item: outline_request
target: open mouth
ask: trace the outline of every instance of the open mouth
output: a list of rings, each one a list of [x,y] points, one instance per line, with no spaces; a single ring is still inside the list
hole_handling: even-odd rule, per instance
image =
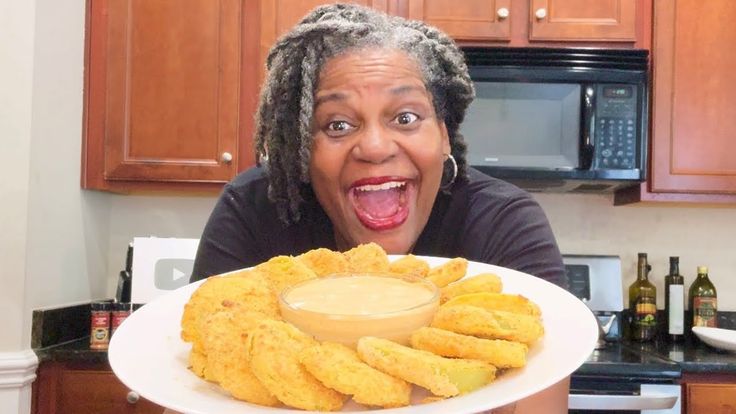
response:
[[[408,202],[408,183],[404,180],[390,180],[370,180],[374,182],[353,186],[350,191],[350,198],[356,215],[364,226],[372,230],[387,230],[400,226],[407,218],[409,213]],[[362,180],[357,183],[365,182]]]

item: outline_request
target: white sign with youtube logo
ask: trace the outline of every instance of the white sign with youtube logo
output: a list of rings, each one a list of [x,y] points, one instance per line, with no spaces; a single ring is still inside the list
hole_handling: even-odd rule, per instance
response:
[[[136,303],[146,303],[166,292],[171,291],[188,284],[191,274],[198,245],[200,239],[146,237],[134,237],[132,270],[131,302]]]

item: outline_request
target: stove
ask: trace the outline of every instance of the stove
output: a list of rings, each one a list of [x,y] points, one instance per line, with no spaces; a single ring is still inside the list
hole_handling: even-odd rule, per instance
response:
[[[619,256],[563,255],[568,283],[568,290],[587,304],[599,321],[601,336],[598,346],[583,365],[572,374],[569,401],[570,413],[638,413],[655,414],[680,413],[681,390],[678,382],[681,372],[678,364],[648,352],[636,344],[624,341],[622,315],[624,306],[621,265]]]

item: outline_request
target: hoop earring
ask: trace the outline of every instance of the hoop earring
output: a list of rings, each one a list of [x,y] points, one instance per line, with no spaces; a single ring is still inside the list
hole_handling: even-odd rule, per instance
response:
[[[446,184],[441,184],[440,189],[446,190],[453,185],[457,177],[458,171],[458,166],[456,160],[452,154],[447,154],[447,159],[444,161],[450,160],[452,167],[452,177],[449,182],[445,183]],[[443,162],[443,178],[444,176],[444,172],[447,168]]]

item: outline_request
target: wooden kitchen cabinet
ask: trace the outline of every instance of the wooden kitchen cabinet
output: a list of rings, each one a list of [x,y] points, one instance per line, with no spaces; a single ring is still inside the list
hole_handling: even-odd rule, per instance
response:
[[[132,392],[119,381],[112,372],[107,364],[75,362],[45,362],[40,365],[37,374],[37,378],[33,385],[32,414],[161,414],[164,409]]]
[[[711,373],[707,374],[696,374],[686,373],[682,377],[683,386],[684,414],[736,414],[736,375],[732,374]]]
[[[409,18],[424,21],[441,29],[456,40],[463,41],[511,41],[511,16],[512,10],[511,6],[512,0],[467,0],[463,1],[449,0],[408,0]]]
[[[659,201],[736,203],[736,142],[733,138],[733,122],[736,116],[736,55],[727,52],[736,38],[736,2],[729,0],[711,0],[706,8],[698,0],[674,0],[654,3],[653,74],[650,150],[650,172],[647,184],[635,187],[616,195],[616,203],[621,204],[633,201]]]
[[[83,188],[122,191],[141,189],[172,189],[186,184],[189,188],[218,189],[239,171],[255,163],[250,144],[257,85],[257,50],[252,40],[257,34],[257,17],[251,1],[241,0],[197,1],[181,2],[177,0],[88,0],[86,51],[82,184]]]

